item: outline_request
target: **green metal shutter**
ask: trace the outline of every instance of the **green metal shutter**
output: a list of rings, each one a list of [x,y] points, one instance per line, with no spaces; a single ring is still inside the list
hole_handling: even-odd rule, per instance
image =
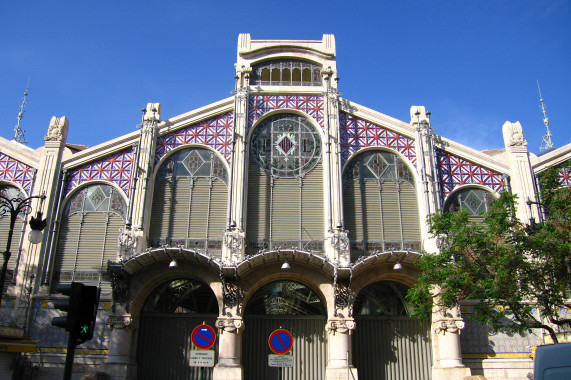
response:
[[[324,210],[323,187],[323,181],[322,164],[318,163],[311,172],[308,173],[303,180],[301,205],[302,219],[302,241],[313,240],[318,240],[323,241],[324,237]]]
[[[418,242],[421,240],[420,235],[420,221],[416,191],[413,185],[407,182],[403,182],[401,185],[401,204],[403,225],[404,239],[406,241],[414,241]]]
[[[172,203],[172,195],[171,184],[169,180],[164,180],[155,186],[153,198],[152,212],[150,226],[149,236],[154,239],[169,237]]]
[[[359,181],[351,181],[344,187],[344,206],[345,226],[349,233],[349,239],[352,241],[362,241],[364,237],[363,222],[363,211],[361,193],[361,189]]]
[[[174,239],[185,239],[188,237],[189,223],[189,215],[191,211],[192,193],[190,178],[184,177],[180,177],[173,181],[173,186],[171,204],[171,211],[170,227],[167,235],[162,235],[162,237]]]
[[[397,188],[397,184],[391,181],[385,181],[382,185],[381,197],[383,222],[384,240],[390,242],[400,242],[402,237],[401,232],[401,225],[400,210],[399,197]]]
[[[206,239],[208,224],[207,218],[208,216],[208,211],[210,192],[210,186],[209,179],[200,177],[194,180],[194,186],[192,189],[192,198],[190,206],[190,223],[188,231],[188,237],[192,239]],[[188,208],[186,214],[188,219]],[[182,208],[186,208],[184,204]]]
[[[274,178],[272,210],[272,240],[300,241],[301,231],[301,212],[300,208],[301,204],[300,197],[301,192],[298,178]]]
[[[10,250],[11,256],[8,262],[8,270],[14,270],[16,266],[16,262],[18,257],[18,253],[22,236],[21,232],[24,224],[24,220],[18,217],[15,222]],[[6,247],[9,230],[10,222],[10,215],[5,215],[0,218],[0,248],[3,253]]]
[[[115,213],[111,213],[109,217],[109,221],[106,234],[105,241],[103,258],[101,264],[101,295],[104,296],[111,296],[112,289],[111,284],[106,275],[107,269],[107,262],[110,260],[115,262],[117,259],[119,237],[121,232],[120,232],[124,227],[125,222],[123,218]]]
[[[226,217],[228,190],[226,184],[222,181],[218,179],[215,179],[212,184],[210,204],[208,230],[209,252],[215,254],[221,254],[221,246],[226,225]],[[215,244],[210,243],[215,241]]]
[[[381,214],[381,203],[379,197],[379,187],[377,182],[372,180],[368,180],[363,183],[362,191],[363,205],[363,216],[364,240],[369,241],[383,241],[383,220],[381,219],[384,214]]]
[[[81,214],[73,214],[62,221],[59,230],[55,262],[55,271],[58,272],[67,272],[65,271],[73,272],[75,268],[76,256],[81,226]],[[68,280],[71,281],[71,276]]]
[[[247,241],[260,241],[269,239],[270,211],[270,177],[252,161],[250,161],[248,179],[247,225]]]

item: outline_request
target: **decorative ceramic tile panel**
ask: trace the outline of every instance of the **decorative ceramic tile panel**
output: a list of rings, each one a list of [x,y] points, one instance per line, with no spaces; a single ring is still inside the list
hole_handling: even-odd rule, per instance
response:
[[[16,183],[23,187],[28,195],[31,195],[32,186],[35,169],[13,158],[2,153],[0,153],[0,180],[3,180]]]
[[[220,115],[162,136],[158,137],[155,155],[155,164],[168,152],[179,146],[187,144],[200,144],[208,146],[222,154],[229,163],[231,159],[232,133],[233,122],[233,111]]]
[[[315,119],[324,129],[324,104],[322,96],[288,95],[251,95],[249,101],[248,114],[249,128],[262,116],[268,112],[279,109],[294,109],[305,113]]]
[[[543,340],[541,329],[533,329],[532,333],[518,334],[511,334],[501,332],[493,333],[486,327],[474,321],[470,321],[471,313],[467,313],[463,312],[462,315],[466,323],[465,327],[460,334],[462,354],[489,354],[512,353],[529,353],[532,347],[542,344]]]
[[[467,184],[474,184],[486,186],[497,192],[502,191],[505,186],[502,174],[473,163],[464,159],[442,151],[437,149],[437,159],[441,188],[444,197],[458,187]]]
[[[562,169],[559,177],[562,186],[565,187],[571,186],[571,167],[567,167]]]
[[[343,164],[354,153],[363,148],[375,146],[389,148],[397,151],[404,155],[412,164],[416,166],[416,158],[415,143],[414,139],[405,136],[347,113],[341,112],[340,117],[341,141],[341,152]]]
[[[29,328],[30,339],[38,341],[38,349],[47,348],[55,348],[63,349],[67,347],[68,333],[62,328],[50,325],[52,318],[63,315],[60,311],[53,308],[53,303],[46,301],[36,301],[31,311],[31,324]],[[81,345],[80,349],[103,350],[107,350],[110,344],[110,333],[109,326],[104,322],[107,318],[109,311],[100,307],[97,313],[97,321],[95,327],[93,339]]]
[[[131,179],[133,166],[133,147],[118,153],[100,159],[71,170],[68,179],[66,194],[81,184],[89,181],[98,180],[108,181],[117,185],[129,196],[129,187]]]

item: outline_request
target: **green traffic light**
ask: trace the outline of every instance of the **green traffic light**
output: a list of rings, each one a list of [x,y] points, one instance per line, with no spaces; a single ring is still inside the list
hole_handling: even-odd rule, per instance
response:
[[[80,333],[83,334],[87,334],[88,332],[88,326],[86,325],[82,325],[80,329]]]

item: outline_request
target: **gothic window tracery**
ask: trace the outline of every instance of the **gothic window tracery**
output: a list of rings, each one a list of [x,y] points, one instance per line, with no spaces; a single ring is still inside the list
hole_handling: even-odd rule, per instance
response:
[[[250,148],[250,161],[248,179],[248,210],[246,235],[251,253],[264,249],[289,248],[322,252],[324,235],[323,226],[323,173],[321,160],[322,146],[320,135],[307,118],[292,114],[280,114],[266,119],[253,131]]]
[[[225,227],[228,173],[225,165],[215,153],[207,149],[199,148],[187,148],[179,151],[170,156],[161,166],[156,177],[149,233],[150,245],[155,247],[166,246],[183,247],[217,255],[221,254],[223,234]]]
[[[414,177],[406,163],[397,155],[391,152],[376,150],[370,150],[359,154],[348,163],[344,171],[344,205],[345,225],[349,233],[349,238],[351,242],[351,253],[353,258],[377,251],[400,250],[420,251],[420,226],[418,206]]]
[[[120,191],[110,185],[102,184],[95,184],[84,187],[73,195],[66,203],[62,216],[58,236],[54,272],[55,283],[64,283],[74,281],[82,282],[86,284],[101,286],[103,295],[109,295],[111,291],[110,283],[106,274],[107,260],[116,261],[120,230],[124,227],[127,205]]]

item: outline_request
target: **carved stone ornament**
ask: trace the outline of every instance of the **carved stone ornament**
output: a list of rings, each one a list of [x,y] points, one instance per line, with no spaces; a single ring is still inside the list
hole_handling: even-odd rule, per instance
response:
[[[66,116],[59,118],[53,116],[50,122],[47,134],[44,138],[45,141],[63,141],[67,135],[68,123]]]
[[[215,326],[222,332],[227,332],[240,333],[240,331],[244,328],[243,321],[241,318],[218,318],[216,321]]]
[[[121,329],[128,328],[135,329],[136,327],[134,322],[134,318],[129,314],[116,315],[111,314],[108,317],[106,324],[109,325],[110,329]]]
[[[137,237],[136,230],[128,229],[122,229],[119,238],[120,251],[121,255],[121,259],[130,257],[134,253],[134,249],[136,248]]]
[[[347,333],[351,334],[354,329],[356,328],[356,324],[354,320],[350,319],[338,319],[334,320],[328,320],[326,327],[327,332],[335,334],[336,332],[345,334]]]
[[[331,237],[332,245],[337,253],[339,258],[343,257],[348,257],[350,250],[350,241],[348,237],[348,231],[335,231]]]
[[[512,122],[507,122],[503,124],[502,130],[506,146],[527,146],[527,142],[524,138],[523,130],[520,122],[510,123]]]
[[[443,333],[444,335],[446,332],[451,333],[455,333],[460,334],[462,329],[466,326],[462,319],[450,319],[441,319],[433,322],[434,332],[437,334]]]
[[[244,236],[237,231],[229,231],[225,233],[224,238],[224,242],[225,246],[229,249],[233,257],[238,257],[241,253],[242,248],[244,245]]]

